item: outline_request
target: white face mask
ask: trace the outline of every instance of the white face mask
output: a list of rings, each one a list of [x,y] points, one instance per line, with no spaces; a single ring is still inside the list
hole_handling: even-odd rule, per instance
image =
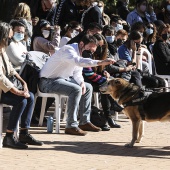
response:
[[[103,7],[99,7],[99,8],[101,12],[102,14],[103,12]]]
[[[169,11],[170,13],[170,5],[167,5],[167,11]]]
[[[146,34],[149,35],[153,34],[153,29],[149,28],[146,29]]]
[[[144,12],[146,11],[146,5],[141,5],[140,8],[141,11]]]
[[[119,24],[117,24],[117,27],[116,25],[115,30],[116,32],[122,29],[123,29],[123,25]]]
[[[71,38],[77,37],[76,36],[80,33],[78,31],[74,30],[73,31],[71,34]]]
[[[42,33],[44,37],[44,38],[48,38],[50,34],[50,31],[48,30],[43,30]]]
[[[109,43],[113,43],[115,39],[115,36],[107,36],[105,37],[107,42]]]

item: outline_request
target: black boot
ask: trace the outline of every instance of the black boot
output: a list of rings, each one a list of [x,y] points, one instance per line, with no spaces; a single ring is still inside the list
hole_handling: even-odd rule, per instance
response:
[[[123,109],[117,102],[113,100],[111,103],[111,107],[110,110],[115,110],[113,111],[121,112]]]
[[[103,131],[109,131],[110,129],[106,123],[104,126],[100,127],[102,130]]]
[[[121,126],[117,124],[116,123],[111,117],[108,117],[107,119],[108,125],[112,128],[121,128]]]
[[[20,142],[25,144],[32,145],[39,145],[39,146],[43,145],[43,142],[37,140],[33,138],[34,137],[30,134],[20,134],[19,137]]]
[[[23,144],[22,143],[18,141],[19,140],[15,138],[13,134],[13,133],[10,135],[8,135],[9,133],[4,137],[3,142],[3,147],[11,148],[18,149],[26,149],[29,147],[27,145]]]

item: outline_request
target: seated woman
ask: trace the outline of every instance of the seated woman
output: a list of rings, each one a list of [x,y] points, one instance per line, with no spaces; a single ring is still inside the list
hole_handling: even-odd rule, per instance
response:
[[[32,24],[31,17],[30,7],[25,3],[19,3],[16,8],[13,16],[14,19],[13,18],[10,22],[10,24],[15,20],[19,20],[18,19],[23,21],[25,24],[25,26],[27,34],[27,39],[28,40],[24,41],[24,45],[26,46],[28,51],[30,50],[31,40],[31,39],[33,28]]]
[[[136,51],[140,52],[141,44],[142,40],[143,42],[143,37],[140,32],[136,31],[132,31],[129,36],[128,40],[122,45],[120,46],[118,50],[119,58],[125,60],[127,60],[129,64],[134,63],[136,63],[137,68],[140,68],[141,70],[140,65],[141,65],[139,55],[136,54],[140,54]],[[142,71],[145,72],[149,72],[148,65],[148,63],[147,62],[142,60]]]
[[[43,143],[34,139],[28,132],[28,130],[30,127],[32,112],[34,104],[34,98],[33,94],[28,91],[27,85],[25,82],[19,75],[12,66],[6,53],[5,49],[8,43],[8,38],[12,38],[13,32],[11,28],[7,23],[1,22],[0,25],[0,61],[0,78],[1,76],[0,83],[0,91],[2,91],[1,98],[1,102],[5,104],[13,106],[9,119],[8,125],[7,127],[6,134],[3,140],[3,147],[13,148],[18,149],[25,149],[29,147],[25,144],[36,145],[42,145]],[[23,87],[24,88],[20,90],[16,88],[9,78],[13,76],[20,81]],[[21,118],[21,127],[19,136],[19,140],[14,137],[14,131],[16,130],[17,124],[20,118]]]
[[[16,67],[21,66],[24,61],[26,57],[27,50],[25,46],[22,43],[23,40],[26,40],[26,34],[25,32],[26,26],[23,20],[13,20],[13,22],[11,22],[11,24],[14,34],[12,38],[9,40],[11,40],[9,45],[6,50],[6,52],[9,57],[10,62],[12,63],[14,67]]]
[[[59,46],[60,40],[60,27],[58,26],[52,26],[49,24],[51,23],[46,20],[42,19],[43,20],[40,20],[36,28],[36,29],[33,34],[31,42],[31,50],[34,51],[40,51],[45,53],[49,55],[52,55]]]
[[[102,72],[104,69],[104,67],[102,66],[98,67],[92,68],[91,67],[85,68],[83,68],[83,74],[85,82],[86,82],[90,83],[93,87],[93,91],[95,92],[99,92],[99,87],[106,82],[108,77],[110,76],[108,72],[106,71],[102,73]],[[105,117],[108,123],[111,128],[120,128],[120,125],[116,124],[114,120],[112,119],[110,111],[110,99],[113,103],[114,101],[110,96],[110,95],[105,94],[101,94],[101,102]],[[99,45],[96,50],[97,51],[93,54],[93,58],[97,60],[102,60],[107,58],[107,43],[105,39],[102,35],[98,34],[94,34],[99,43]],[[106,126],[104,127],[100,127],[104,130],[109,130]],[[121,111],[121,108],[120,109]]]
[[[71,21],[64,29],[63,33],[62,33],[63,35],[60,42],[59,46],[60,48],[65,45],[66,45],[68,41],[69,41],[73,38],[77,36],[82,30],[81,26],[80,25],[77,21]]]
[[[156,41],[156,36],[157,32],[156,27],[154,23],[148,23],[146,26],[145,35],[144,42],[148,49],[151,54],[152,54],[152,52],[153,46]]]
[[[163,24],[165,25],[160,26],[158,30],[157,39],[153,47],[153,54],[156,70],[157,74],[164,75],[170,75],[170,48],[168,43],[167,42],[168,39],[170,34],[170,27],[167,23],[167,25]]]

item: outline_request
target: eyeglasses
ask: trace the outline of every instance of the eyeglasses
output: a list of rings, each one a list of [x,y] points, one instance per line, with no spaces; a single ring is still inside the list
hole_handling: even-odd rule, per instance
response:
[[[154,28],[150,26],[147,26],[148,29],[153,29],[154,31]]]

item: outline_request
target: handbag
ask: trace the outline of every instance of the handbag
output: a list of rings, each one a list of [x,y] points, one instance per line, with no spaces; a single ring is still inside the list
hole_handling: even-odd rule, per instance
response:
[[[23,86],[21,82],[19,81],[15,75],[10,76],[8,72],[7,66],[5,61],[2,55],[2,59],[6,72],[6,76],[9,80],[10,81],[11,81],[18,90],[23,90]]]

